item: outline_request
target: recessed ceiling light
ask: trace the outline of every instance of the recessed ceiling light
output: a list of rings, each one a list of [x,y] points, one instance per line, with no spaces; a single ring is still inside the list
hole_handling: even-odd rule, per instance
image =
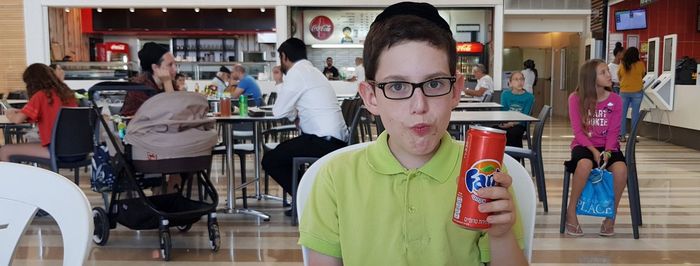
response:
[[[129,11],[133,13],[134,11],[135,13],[135,9],[133,8],[129,8]]]
[[[195,13],[196,12],[200,12],[200,9],[198,8],[194,8]]]
[[[97,12],[101,12],[100,13],[102,12],[102,8],[97,8]]]
[[[265,12],[266,11],[265,7],[261,7],[260,10],[260,12]]]
[[[163,13],[167,12],[167,8],[163,7],[161,10],[163,11],[161,12],[165,12]]]
[[[67,14],[68,12],[69,14],[70,10],[69,8],[65,8],[64,10]]]
[[[232,8],[230,6],[228,9],[227,7],[227,12],[230,12],[228,13],[232,12]]]

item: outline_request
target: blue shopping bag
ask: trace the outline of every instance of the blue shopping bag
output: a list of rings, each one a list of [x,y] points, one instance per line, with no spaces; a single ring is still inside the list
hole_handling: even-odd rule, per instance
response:
[[[93,191],[98,192],[108,192],[112,190],[112,185],[114,184],[116,177],[113,170],[111,158],[107,147],[105,143],[95,146],[93,155],[92,160],[92,164],[91,187]]]
[[[576,213],[579,215],[584,215],[602,217],[614,219],[615,217],[615,202],[613,184],[613,176],[611,172],[601,168],[597,168],[592,170],[582,192],[577,204]]]

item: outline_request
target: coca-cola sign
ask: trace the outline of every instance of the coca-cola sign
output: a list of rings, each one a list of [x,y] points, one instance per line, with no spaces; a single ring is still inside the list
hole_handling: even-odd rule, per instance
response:
[[[334,26],[330,18],[326,16],[317,16],[310,21],[309,28],[310,33],[313,37],[319,40],[326,40],[333,34]]]

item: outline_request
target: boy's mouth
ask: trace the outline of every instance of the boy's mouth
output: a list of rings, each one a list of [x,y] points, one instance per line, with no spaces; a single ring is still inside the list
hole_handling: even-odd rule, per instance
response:
[[[410,127],[411,131],[415,134],[421,136],[427,135],[429,132],[431,127],[429,124],[421,123],[419,124],[417,124]]]

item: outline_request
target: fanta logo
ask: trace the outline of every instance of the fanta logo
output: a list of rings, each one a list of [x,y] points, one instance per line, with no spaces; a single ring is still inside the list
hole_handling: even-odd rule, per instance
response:
[[[497,161],[493,160],[480,160],[473,164],[464,174],[465,182],[467,186],[468,191],[473,194],[473,193],[481,188],[494,186],[495,182],[493,178],[493,174],[500,171],[500,165]]]
[[[309,28],[310,33],[313,37],[319,40],[326,40],[333,34],[334,26],[330,18],[323,16],[317,16],[310,21]]]

